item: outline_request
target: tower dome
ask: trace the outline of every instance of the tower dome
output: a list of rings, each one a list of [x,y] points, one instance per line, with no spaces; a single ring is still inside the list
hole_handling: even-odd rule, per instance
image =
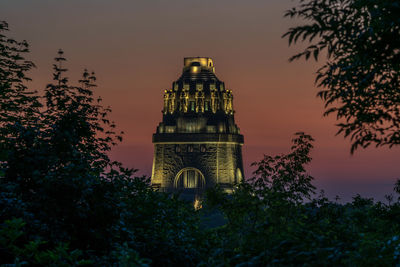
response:
[[[164,191],[182,190],[187,191],[200,191],[217,183],[229,190],[233,185],[243,179],[243,169],[241,148],[243,144],[243,137],[234,121],[233,95],[231,90],[226,89],[225,84],[216,77],[214,65],[212,59],[207,57],[189,57],[184,59],[184,65],[182,73],[178,80],[172,83],[172,88],[164,91],[163,119],[159,124],[153,138],[153,142],[155,147],[152,174],[152,184]]]

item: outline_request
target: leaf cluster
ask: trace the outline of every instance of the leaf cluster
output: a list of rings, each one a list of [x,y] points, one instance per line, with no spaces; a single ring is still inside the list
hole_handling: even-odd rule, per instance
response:
[[[213,248],[201,264],[205,266],[346,266],[397,266],[400,261],[400,212],[400,200],[386,204],[357,196],[350,203],[342,204],[327,199],[323,193],[315,195],[311,177],[304,170],[303,166],[309,162],[312,138],[304,133],[300,133],[295,136],[292,149],[290,153],[273,157],[264,155],[264,159],[253,164],[257,167],[253,179],[238,185],[234,192],[230,195],[217,188],[209,191],[203,206],[207,209],[217,209],[226,218],[225,225],[209,230],[209,241]]]
[[[101,98],[95,98],[94,93],[96,77],[93,72],[84,71],[77,85],[72,85],[67,77],[66,61],[63,51],[59,51],[53,66],[53,81],[47,85],[44,96],[29,92],[24,84],[28,79],[25,73],[33,67],[32,63],[24,59],[23,54],[28,52],[26,43],[14,41],[5,37],[7,23],[3,22],[0,29],[0,47],[4,53],[1,65],[1,131],[0,202],[0,265],[63,266],[93,265],[98,266],[129,266],[168,265],[179,262],[182,266],[191,265],[198,261],[199,246],[198,216],[191,205],[175,197],[153,191],[146,177],[134,177],[136,170],[124,168],[122,164],[110,159],[108,153],[114,145],[122,141],[122,132],[117,131],[114,122],[109,119],[111,109],[102,105]],[[40,106],[39,100],[45,104]]]
[[[146,177],[135,177],[135,169],[129,169],[107,157],[110,149],[122,139],[109,117],[110,107],[102,107],[101,100],[94,97],[95,75],[85,70],[78,85],[71,85],[68,79],[63,52],[59,51],[53,67],[53,81],[46,88],[44,97],[32,92],[24,85],[26,73],[33,65],[22,56],[28,50],[18,50],[21,44],[5,37],[6,23],[0,23],[0,47],[4,47],[5,64],[0,71],[2,95],[0,168],[0,266],[187,266],[288,266],[311,265],[356,266],[396,266],[400,261],[400,198],[395,199],[392,195],[387,195],[388,205],[356,195],[351,203],[342,204],[328,200],[323,194],[315,196],[312,176],[305,169],[310,162],[313,138],[302,132],[295,134],[290,153],[274,156],[266,155],[255,164],[254,178],[236,185],[232,193],[228,194],[217,186],[208,191],[202,203],[203,209],[197,210],[178,196],[154,191]],[[395,186],[395,192],[400,193],[400,181]],[[19,56],[13,56],[16,50]]]
[[[338,120],[338,134],[342,133],[352,140],[351,152],[360,147],[365,148],[372,144],[379,146],[391,146],[400,144],[400,90],[400,17],[400,2],[391,0],[300,0],[300,5],[287,11],[284,16],[301,19],[305,24],[291,28],[282,36],[288,38],[289,45],[304,42],[310,43],[303,51],[291,57],[290,61],[302,58],[308,60],[312,55],[316,61],[322,52],[326,53],[327,58],[322,67],[317,71],[316,83],[322,90],[317,94],[325,103],[325,115],[335,114]]]

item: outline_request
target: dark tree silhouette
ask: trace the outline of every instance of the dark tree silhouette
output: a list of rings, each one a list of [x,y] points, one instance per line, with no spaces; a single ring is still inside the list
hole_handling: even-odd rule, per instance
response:
[[[290,45],[300,42],[308,42],[309,46],[304,51],[292,56],[290,60],[303,58],[307,60],[312,57],[317,61],[321,52],[327,55],[327,60],[317,73],[316,80],[318,87],[324,88],[317,94],[325,103],[326,110],[324,114],[336,114],[339,130],[337,134],[341,133],[352,140],[351,153],[359,147],[365,148],[372,144],[379,146],[391,146],[400,145],[400,2],[391,0],[300,0],[300,5],[287,11],[285,17],[298,18],[305,23],[289,29],[283,36],[287,37]]]
[[[268,195],[280,194],[279,197],[295,203],[299,203],[306,199],[310,199],[312,194],[314,193],[315,188],[312,184],[313,177],[306,172],[305,166],[311,162],[311,158],[310,154],[313,147],[312,143],[314,140],[311,136],[301,132],[295,134],[295,137],[292,141],[293,145],[292,145],[290,154],[276,156],[264,155],[263,159],[257,162],[251,164],[257,168],[254,172],[254,177],[249,180],[258,191]],[[267,195],[261,195],[262,198],[267,199]]]
[[[35,66],[31,61],[25,59],[24,57],[29,51],[29,44],[25,41],[17,41],[6,36],[7,31],[9,30],[8,25],[5,21],[0,21],[0,163],[5,161],[7,156],[9,138],[14,138],[18,127],[28,125],[37,119],[36,113],[40,105],[34,91],[29,91],[25,83],[30,80],[26,73]],[[0,177],[3,175],[0,169]]]
[[[114,204],[107,202],[114,196],[113,183],[103,177],[117,178],[121,176],[128,180],[134,171],[120,168],[120,165],[111,161],[107,153],[116,142],[115,126],[108,118],[109,109],[101,107],[93,98],[91,89],[94,85],[94,76],[85,71],[80,82],[82,86],[70,86],[65,75],[67,70],[61,66],[65,59],[61,50],[55,60],[53,78],[55,82],[46,86],[45,107],[36,114],[36,123],[32,125],[20,125],[16,135],[9,142],[3,185],[14,185],[12,191],[17,194],[18,198],[25,203],[29,212],[40,218],[41,224],[48,226],[44,232],[38,232],[48,240],[58,240],[69,243],[76,248],[90,248],[94,250],[108,250],[113,245],[109,243],[111,236],[111,225],[120,217]],[[97,203],[107,203],[101,206]],[[91,229],[97,229],[95,234]],[[86,242],[82,243],[83,238]]]
[[[61,49],[55,59],[53,78],[54,82],[47,85],[45,95],[47,109],[44,113],[44,121],[47,126],[48,134],[52,139],[52,146],[62,163],[55,163],[60,167],[76,159],[87,161],[91,168],[98,168],[97,173],[103,173],[105,168],[112,168],[113,164],[109,159],[107,154],[115,144],[121,141],[123,132],[116,133],[115,128],[115,123],[109,119],[110,107],[103,107],[101,104],[102,98],[93,99],[93,91],[96,87],[96,78],[94,74],[84,70],[81,80],[79,80],[80,86],[73,86],[69,85],[66,75],[67,69],[62,65],[66,60],[63,56],[63,52]]]
[[[109,158],[108,153],[112,147],[122,140],[121,133],[117,133],[116,126],[109,118],[110,108],[102,105],[100,98],[94,98],[93,93],[96,79],[94,74],[85,70],[77,86],[71,85],[66,75],[65,58],[60,49],[53,65],[53,82],[46,86],[43,107],[34,102],[40,97],[29,94],[23,82],[10,75],[2,80],[1,88],[9,88],[7,94],[20,97],[2,99],[3,106],[11,110],[2,117],[2,122],[11,130],[0,132],[6,150],[2,150],[5,156],[2,160],[0,186],[0,264],[43,266],[75,266],[88,264],[99,266],[147,266],[150,261],[141,257],[150,258],[155,265],[163,266],[178,262],[181,266],[192,265],[199,260],[199,253],[195,245],[198,239],[198,218],[191,205],[169,195],[153,191],[146,177],[132,177],[136,170],[127,168]],[[8,74],[8,66],[2,66],[2,72]],[[25,61],[12,63],[24,66]],[[22,77],[27,68],[15,77]],[[15,98],[18,102],[9,104]]]
[[[53,81],[46,87],[43,108],[37,102],[38,95],[29,93],[25,86],[26,72],[34,65],[20,56],[27,51],[3,35],[0,39],[1,48],[0,77],[2,117],[0,135],[3,155],[0,176],[0,265],[11,266],[172,266],[296,266],[305,264],[319,266],[396,266],[400,260],[400,198],[387,197],[388,205],[356,196],[351,203],[343,204],[330,201],[322,195],[315,197],[312,179],[304,167],[311,161],[312,137],[300,132],[294,137],[291,151],[287,154],[264,157],[254,164],[257,168],[253,180],[243,182],[229,195],[219,187],[209,190],[201,210],[195,210],[191,204],[182,201],[176,196],[154,191],[145,177],[133,177],[134,171],[108,158],[107,153],[121,138],[109,117],[110,109],[102,106],[101,100],[94,97],[95,75],[85,70],[77,86],[71,85],[66,76],[65,57],[60,50],[53,66]],[[216,227],[206,223],[216,218],[223,222]],[[400,181],[394,190],[400,194]],[[3,22],[1,34],[7,26]]]

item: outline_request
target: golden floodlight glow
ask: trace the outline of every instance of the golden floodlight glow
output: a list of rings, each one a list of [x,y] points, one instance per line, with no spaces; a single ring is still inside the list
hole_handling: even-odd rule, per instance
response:
[[[172,84],[172,89],[164,91],[164,97],[163,118],[153,135],[154,155],[151,180],[153,187],[165,192],[181,192],[181,196],[189,196],[193,202],[207,188],[218,184],[227,192],[232,192],[233,186],[243,180],[242,146],[244,142],[239,128],[234,122],[233,95],[231,90],[226,89],[225,84],[216,77],[213,60],[207,57],[189,57],[184,59],[184,65],[182,74],[179,79]],[[194,202],[197,208],[201,207],[201,201]]]
[[[190,69],[191,73],[196,73],[200,72],[200,67],[196,66],[191,66]]]

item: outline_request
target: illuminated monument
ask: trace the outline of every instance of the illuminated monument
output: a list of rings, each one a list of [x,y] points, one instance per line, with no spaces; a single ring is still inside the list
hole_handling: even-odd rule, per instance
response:
[[[164,97],[163,120],[158,126],[156,132],[153,136],[154,150],[154,156],[152,172],[152,185],[162,191],[170,192],[177,191],[183,191],[183,193],[200,193],[206,188],[218,184],[227,191],[231,190],[234,184],[240,182],[243,178],[242,147],[244,140],[234,120],[233,98],[232,91],[226,89],[224,83],[216,77],[212,59],[204,57],[191,57],[184,59],[184,66],[182,75],[177,81],[173,82],[171,89],[165,90]]]

